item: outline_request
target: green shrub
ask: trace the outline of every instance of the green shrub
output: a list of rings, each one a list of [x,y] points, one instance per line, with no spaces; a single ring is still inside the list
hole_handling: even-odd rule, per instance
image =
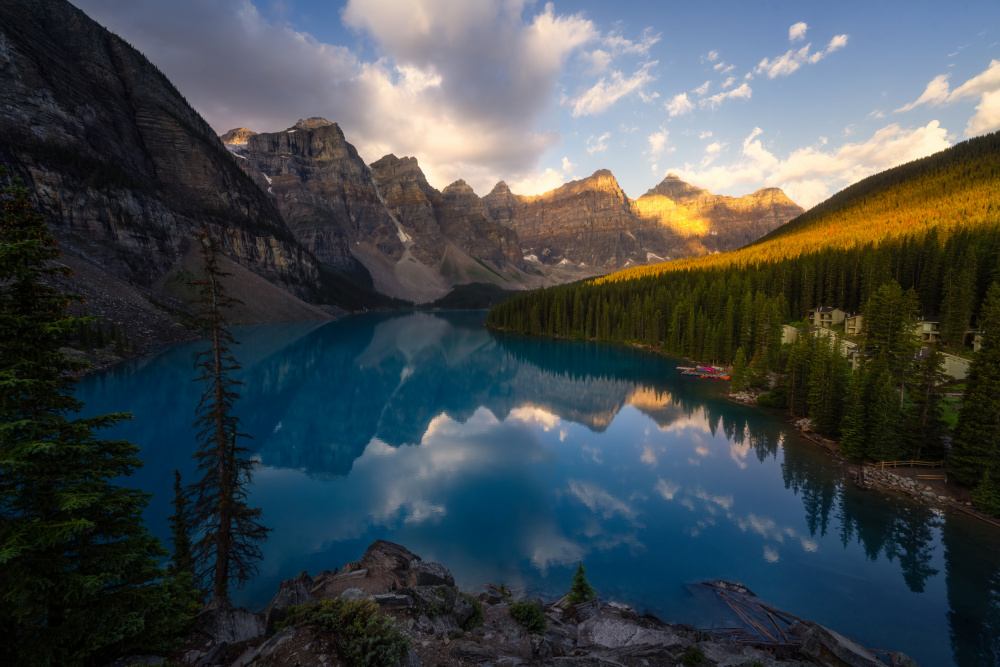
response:
[[[468,631],[483,625],[485,621],[484,609],[480,600],[473,596],[464,592],[460,592],[461,597],[471,604],[473,608],[473,612],[462,626],[464,630]]]
[[[547,627],[547,621],[543,611],[536,603],[524,601],[513,603],[510,607],[510,614],[516,621],[527,629],[531,634],[540,634],[544,633]]]
[[[363,667],[379,667],[393,664],[405,657],[411,646],[409,637],[397,630],[393,619],[379,611],[378,605],[368,599],[347,600],[336,598],[290,607],[284,620],[276,625],[276,631],[292,626],[309,626],[314,628],[317,634],[325,634],[336,646],[339,653],[347,664]]]
[[[762,406],[780,409],[787,408],[787,401],[788,393],[786,388],[782,387],[776,387],[768,393],[762,394],[757,397],[757,403]]]
[[[692,667],[701,663],[705,658],[704,652],[699,646],[690,646],[685,651],[682,658],[682,664],[688,667]]]

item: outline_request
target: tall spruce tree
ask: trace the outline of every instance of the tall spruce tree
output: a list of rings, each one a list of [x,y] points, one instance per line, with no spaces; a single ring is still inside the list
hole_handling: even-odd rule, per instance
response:
[[[191,529],[188,523],[186,494],[182,485],[182,480],[179,470],[174,470],[174,498],[172,502],[174,513],[169,517],[173,546],[173,550],[170,561],[169,570],[173,573],[187,572],[193,575],[193,564],[191,552]]]
[[[952,452],[948,462],[949,471],[958,481],[969,486],[978,486],[986,470],[991,470],[994,476],[1000,472],[1000,283],[995,282],[989,288],[979,316],[980,327],[983,332],[981,348],[970,367],[963,404],[954,434]]]
[[[908,407],[904,419],[903,435],[905,443],[905,456],[917,460],[940,460],[944,454],[943,439],[946,428],[943,418],[943,397],[942,386],[946,377],[942,369],[943,357],[935,344],[919,363],[912,379],[910,395],[912,402]]]
[[[224,310],[240,303],[228,295],[222,281],[229,274],[220,269],[217,243],[204,226],[197,238],[203,257],[203,277],[192,284],[200,288],[200,305],[199,318],[203,333],[212,345],[198,356],[196,364],[200,374],[194,381],[203,382],[205,389],[197,409],[196,429],[199,446],[195,455],[202,478],[190,487],[191,504],[188,509],[189,524],[198,536],[192,548],[193,566],[196,580],[220,602],[228,604],[228,588],[231,580],[241,587],[255,575],[261,555],[260,546],[270,531],[260,523],[261,509],[250,507],[247,502],[254,463],[248,456],[250,449],[239,445],[239,421],[233,410],[233,404],[238,395],[235,390],[240,383],[232,378],[232,373],[242,368],[230,350],[235,341],[227,326]]]
[[[75,377],[84,365],[71,360],[59,349],[76,330],[80,321],[68,315],[67,306],[81,297],[63,294],[44,283],[45,279],[68,271],[52,262],[61,254],[41,215],[35,212],[21,180],[7,181],[7,171],[0,167],[0,183],[7,182],[0,195],[0,474],[0,626],[5,630],[0,646],[0,665],[101,665],[115,657],[138,650],[163,650],[182,629],[189,597],[182,582],[165,576],[158,563],[166,554],[159,541],[145,530],[142,514],[150,495],[114,483],[142,465],[137,457],[138,447],[127,441],[98,439],[94,432],[132,417],[119,413],[73,419],[83,406],[72,394]]]

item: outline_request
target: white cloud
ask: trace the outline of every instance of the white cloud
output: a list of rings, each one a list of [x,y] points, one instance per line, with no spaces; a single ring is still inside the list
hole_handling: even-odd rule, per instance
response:
[[[611,132],[607,132],[596,138],[593,135],[587,139],[587,152],[592,154],[606,150],[608,147],[607,141],[611,136]]]
[[[705,63],[706,62],[713,62],[717,60],[719,56],[718,51],[714,50],[710,50],[706,55],[700,57],[701,62]]]
[[[800,41],[805,38],[806,32],[808,28],[807,24],[804,22],[798,22],[789,27],[789,39],[791,42]]]
[[[647,27],[642,32],[638,41],[634,41],[624,38],[620,32],[614,31],[605,36],[601,41],[606,46],[616,55],[621,54],[648,55],[650,48],[660,41],[662,34],[658,33],[654,34],[652,27]]]
[[[892,124],[876,132],[865,142],[848,143],[829,149],[813,146],[797,149],[784,158],[780,158],[767,149],[760,140],[763,131],[758,127],[743,141],[740,158],[734,163],[697,170],[676,167],[669,169],[686,181],[693,182],[714,192],[726,192],[739,188],[767,186],[780,187],[795,201],[806,208],[814,205],[836,191],[867,176],[939,151],[949,147],[948,133],[936,120],[923,127],[908,130]]]
[[[705,156],[702,160],[701,165],[704,168],[713,162],[719,155],[722,149],[726,144],[716,141],[705,147]]]
[[[713,70],[718,71],[725,67],[727,63],[723,62],[718,62],[720,63],[716,63],[713,67]]]
[[[699,105],[703,108],[707,107],[713,109],[717,108],[725,99],[750,99],[752,95],[752,89],[745,82],[737,88],[708,97],[700,100]]]
[[[905,112],[923,104],[928,104],[932,106],[937,106],[943,103],[947,100],[949,92],[949,86],[948,79],[951,74],[942,74],[934,78],[926,87],[922,95],[916,100],[895,110],[895,112]]]
[[[676,149],[667,145],[668,137],[668,131],[661,127],[659,132],[654,133],[648,136],[649,148],[646,154],[655,157],[667,153],[672,153]]]
[[[972,136],[1000,128],[1000,73],[1000,60],[992,60],[988,68],[978,75],[970,79],[954,90],[950,90],[948,81],[950,74],[937,75],[927,86],[923,94],[916,100],[896,110],[898,113],[908,111],[922,104],[933,106],[952,103],[971,98],[979,98],[979,104],[975,107],[976,112],[969,120],[966,129],[966,136]]]
[[[983,94],[980,103],[976,108],[976,113],[969,121],[966,128],[966,135],[971,136],[995,130],[1000,128],[1000,89]]]
[[[686,93],[681,93],[674,96],[670,101],[665,104],[665,107],[668,111],[670,117],[680,116],[693,111],[694,105],[688,98]]]
[[[711,80],[706,80],[703,84],[696,88],[691,91],[701,96],[705,95],[709,89],[711,84]]]
[[[713,136],[713,135],[712,131],[704,131],[700,132],[699,137],[701,139],[709,138]]]
[[[591,88],[579,97],[572,101],[573,108],[572,115],[575,117],[598,114],[605,111],[621,98],[632,93],[643,93],[643,87],[655,79],[649,71],[658,61],[651,61],[644,64],[631,77],[625,78],[619,70],[611,73],[610,81],[603,77]]]
[[[592,22],[579,14],[558,14],[552,4],[539,7],[510,0],[468,0],[459,4],[442,0],[349,0],[341,13],[342,23],[372,41],[381,58],[371,61],[352,48],[325,43],[279,20],[271,21],[249,0],[176,0],[170,3],[151,3],[128,0],[80,0],[74,4],[142,50],[167,75],[218,132],[241,126],[258,131],[284,130],[300,118],[317,115],[338,123],[366,161],[372,161],[389,152],[417,157],[430,182],[440,187],[461,177],[477,189],[487,189],[500,177],[511,178],[532,173],[559,138],[557,131],[539,131],[540,120],[551,111],[555,90],[568,60],[589,45],[601,44],[602,35]],[[617,48],[641,52],[657,36],[645,32],[636,43],[614,36]]]
[[[824,50],[811,52],[811,44],[807,44],[799,49],[790,49],[786,53],[771,60],[765,57],[753,71],[757,74],[765,74],[770,78],[775,78],[779,76],[786,76],[796,71],[804,64],[814,64],[822,59],[827,55],[846,46],[848,39],[848,35],[842,34],[832,38]]]
[[[568,157],[562,157],[561,170],[550,168],[534,173],[521,176],[508,182],[509,186],[513,192],[522,195],[535,195],[550,191],[559,187],[567,182],[578,178],[574,171],[578,165],[571,162]]]
[[[736,78],[730,75],[719,87],[724,90],[734,85]]]
[[[590,70],[594,73],[599,73],[605,71],[610,65],[614,57],[608,52],[602,49],[596,49],[591,52],[584,54],[584,58],[590,61],[591,65]]]
[[[880,119],[885,118],[885,113],[878,109],[876,109],[868,114],[867,119]]]

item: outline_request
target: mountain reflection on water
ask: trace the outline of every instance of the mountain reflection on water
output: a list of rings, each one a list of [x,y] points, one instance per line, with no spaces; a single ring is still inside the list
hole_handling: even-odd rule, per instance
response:
[[[742,582],[772,604],[868,642],[907,652],[924,665],[1000,665],[1000,533],[990,526],[855,489],[824,454],[773,415],[726,401],[722,384],[678,376],[675,360],[623,347],[509,336],[484,329],[482,312],[353,316],[340,321],[236,328],[244,384],[237,408],[259,462],[251,501],[264,509],[264,522],[275,529],[265,546],[260,575],[234,600],[262,608],[281,581],[307,569],[312,575],[356,559],[373,539],[389,539],[450,567],[460,585],[476,590],[486,581],[527,589],[530,594],[554,599],[567,589],[578,559],[602,598],[621,600],[670,620],[706,626],[733,622],[698,593],[697,581],[720,578]],[[194,356],[204,344],[190,344],[88,377],[78,391],[89,412],[132,411],[136,419],[113,432],[140,445],[146,466],[127,482],[155,493],[147,514],[152,531],[166,539],[173,469],[193,476],[191,423],[201,387],[192,382]]]

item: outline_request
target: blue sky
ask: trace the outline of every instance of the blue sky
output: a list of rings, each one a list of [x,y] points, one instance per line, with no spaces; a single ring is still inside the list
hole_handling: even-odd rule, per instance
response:
[[[864,176],[937,151],[972,136],[1000,129],[1000,2],[728,2],[702,3],[491,0],[172,0],[76,0],[76,5],[147,54],[219,133],[241,125],[256,131],[284,130],[300,118],[319,115],[338,123],[368,163],[388,153],[417,157],[431,184],[440,189],[461,177],[483,196],[502,178],[519,194],[536,194],[603,168],[611,169],[628,195],[637,198],[670,172],[719,194],[740,195],[767,186],[782,187],[796,202],[809,207]]]

